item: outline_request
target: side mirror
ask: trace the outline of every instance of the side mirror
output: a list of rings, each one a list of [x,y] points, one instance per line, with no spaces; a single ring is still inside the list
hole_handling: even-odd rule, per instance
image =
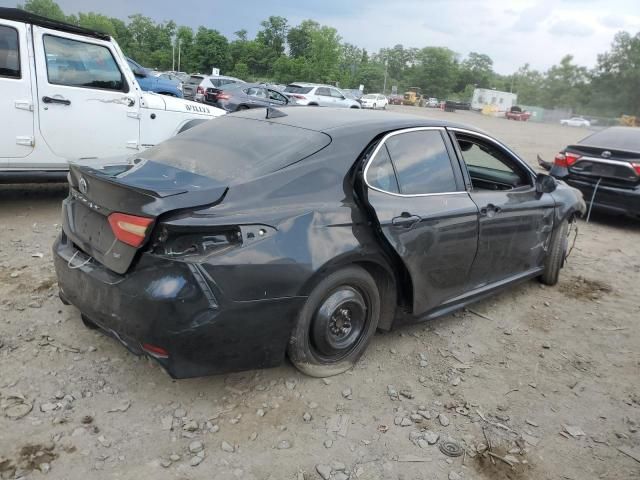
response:
[[[539,173],[536,178],[535,184],[536,192],[542,194],[547,193],[551,193],[556,190],[557,186],[557,182],[554,177],[543,173]]]

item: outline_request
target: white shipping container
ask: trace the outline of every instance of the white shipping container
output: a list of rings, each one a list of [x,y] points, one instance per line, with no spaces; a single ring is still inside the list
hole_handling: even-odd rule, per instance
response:
[[[513,93],[500,91],[492,89],[482,89],[478,88],[474,90],[471,106],[472,110],[481,110],[486,106],[493,106],[497,108],[497,110],[503,112],[508,110],[513,106],[517,105],[517,94]]]

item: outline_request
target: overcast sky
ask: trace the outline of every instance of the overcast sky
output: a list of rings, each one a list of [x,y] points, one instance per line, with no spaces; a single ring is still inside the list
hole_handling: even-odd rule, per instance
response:
[[[463,56],[472,51],[488,54],[493,60],[495,70],[504,74],[510,73],[528,61],[534,68],[543,70],[558,62],[566,54],[572,54],[578,63],[588,66],[595,65],[597,54],[607,50],[616,31],[625,30],[635,33],[640,31],[640,0],[391,0],[324,0],[311,2],[300,0],[225,1],[209,0],[56,0],[67,14],[83,11],[94,11],[124,19],[130,14],[141,13],[157,21],[172,20],[179,24],[195,27],[202,25],[216,29],[232,39],[234,31],[245,28],[252,36],[259,28],[259,22],[271,15],[285,16],[292,26],[307,18],[335,27],[344,40],[373,51],[400,43],[407,47],[446,46]],[[0,5],[13,6],[15,1],[0,0]]]

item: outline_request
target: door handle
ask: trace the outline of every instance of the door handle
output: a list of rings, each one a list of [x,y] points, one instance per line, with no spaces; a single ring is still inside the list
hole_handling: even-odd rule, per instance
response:
[[[422,219],[416,215],[412,215],[408,212],[403,212],[401,215],[392,219],[392,225],[399,228],[410,229]]]
[[[480,209],[480,214],[483,216],[493,217],[496,213],[500,213],[502,211],[501,207],[495,205],[490,203]]]
[[[48,103],[46,104],[52,103],[56,103],[65,105],[69,106],[71,103],[71,101],[63,98],[57,98],[46,96],[45,95],[42,99],[43,103]]]

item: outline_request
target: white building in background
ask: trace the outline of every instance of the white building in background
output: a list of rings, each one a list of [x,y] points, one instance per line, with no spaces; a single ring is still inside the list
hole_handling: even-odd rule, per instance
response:
[[[503,112],[508,110],[513,106],[517,105],[517,94],[513,93],[500,91],[492,89],[488,89],[476,88],[474,91],[471,104],[471,108],[474,110],[482,110],[486,107],[490,106],[495,107],[497,111],[501,111]]]

